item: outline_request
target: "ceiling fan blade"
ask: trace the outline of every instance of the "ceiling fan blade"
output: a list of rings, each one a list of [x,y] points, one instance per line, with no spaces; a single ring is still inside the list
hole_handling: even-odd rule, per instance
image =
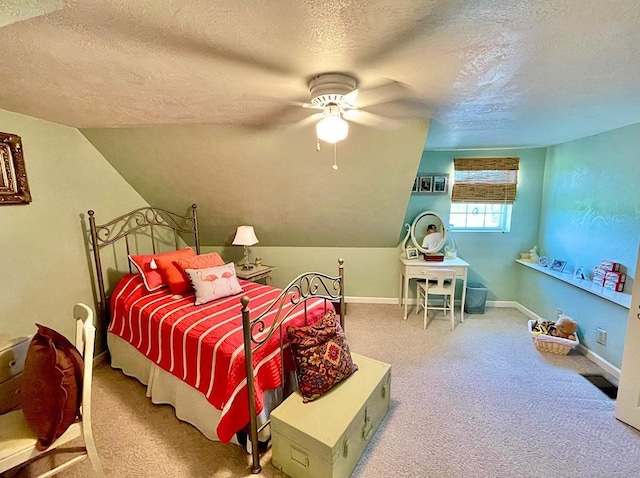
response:
[[[347,120],[355,123],[382,129],[397,129],[403,125],[402,121],[383,116],[357,109],[345,111],[343,116]]]
[[[271,58],[260,55],[249,49],[236,46],[233,42],[225,42],[201,27],[199,31],[195,29],[176,24],[176,28],[167,28],[167,22],[176,20],[159,19],[148,17],[137,18],[127,14],[127,8],[112,8],[110,12],[109,28],[124,38],[152,46],[156,50],[166,50],[173,55],[190,55],[196,58],[201,58],[212,63],[216,60],[224,64],[256,70],[287,80],[298,73],[291,66],[275,55]],[[87,18],[88,23],[99,19]]]
[[[296,128],[296,129],[305,127],[306,126],[313,124],[320,120],[323,116],[323,113],[315,113],[303,119],[289,125],[288,127],[291,128]]]
[[[359,88],[345,95],[345,99],[352,105],[359,108],[375,105],[409,97],[413,91],[409,87],[397,81],[391,81],[373,88]]]
[[[393,30],[384,35],[380,35],[380,43],[365,50],[363,55],[357,58],[356,67],[367,67],[373,64],[379,65],[420,39],[424,39],[434,34],[434,32],[446,25],[451,25],[455,18],[472,18],[470,11],[477,7],[474,3],[462,0],[449,0],[445,2],[422,2],[422,6],[417,8],[412,16],[404,20],[404,24],[397,24]]]

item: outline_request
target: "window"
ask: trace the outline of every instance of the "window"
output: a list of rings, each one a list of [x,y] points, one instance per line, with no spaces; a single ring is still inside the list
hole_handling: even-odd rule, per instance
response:
[[[454,163],[455,172],[450,215],[451,230],[465,231],[508,232],[510,227],[512,204],[515,200],[517,192],[517,175],[519,167],[519,158],[455,158]]]
[[[510,204],[461,203],[452,203],[450,213],[450,230],[459,231],[463,230],[470,231],[507,232],[510,230],[511,210],[512,208]]]

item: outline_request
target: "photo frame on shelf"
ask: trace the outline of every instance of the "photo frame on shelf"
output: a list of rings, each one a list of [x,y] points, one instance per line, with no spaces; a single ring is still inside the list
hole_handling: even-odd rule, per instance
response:
[[[545,256],[541,256],[538,260],[538,265],[542,267],[548,267],[548,258]]]
[[[567,263],[567,261],[560,260],[558,259],[554,259],[551,264],[550,269],[550,270],[558,272],[562,272],[564,269]]]
[[[585,275],[584,267],[583,266],[579,266],[575,269],[574,274],[574,279],[579,280],[583,280],[586,278]]]
[[[406,255],[407,259],[414,259],[419,258],[419,252],[417,248],[409,247],[407,247],[405,251],[406,251]]]
[[[412,191],[412,193],[418,192],[419,190],[419,179],[417,176],[414,180]]]

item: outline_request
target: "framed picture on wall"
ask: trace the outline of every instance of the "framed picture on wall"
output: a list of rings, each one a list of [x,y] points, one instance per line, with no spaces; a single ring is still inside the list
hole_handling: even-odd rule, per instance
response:
[[[32,200],[26,173],[22,147],[21,137],[15,134],[0,132],[0,205],[29,204]]]
[[[419,192],[432,192],[433,178],[433,176],[423,176],[419,177]]]
[[[433,193],[448,193],[448,175],[439,175],[433,177]]]
[[[415,178],[412,193],[425,194],[437,194],[448,193],[448,174],[442,173],[418,173],[417,177]]]

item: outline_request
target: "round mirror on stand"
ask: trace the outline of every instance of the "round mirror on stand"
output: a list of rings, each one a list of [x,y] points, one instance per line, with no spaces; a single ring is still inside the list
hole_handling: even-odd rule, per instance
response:
[[[445,244],[448,236],[448,230],[443,220],[439,214],[433,211],[424,211],[418,214],[410,226],[407,224],[405,225],[408,229],[405,239],[405,248],[409,236],[413,245],[420,252],[426,254],[434,254],[439,252]]]

